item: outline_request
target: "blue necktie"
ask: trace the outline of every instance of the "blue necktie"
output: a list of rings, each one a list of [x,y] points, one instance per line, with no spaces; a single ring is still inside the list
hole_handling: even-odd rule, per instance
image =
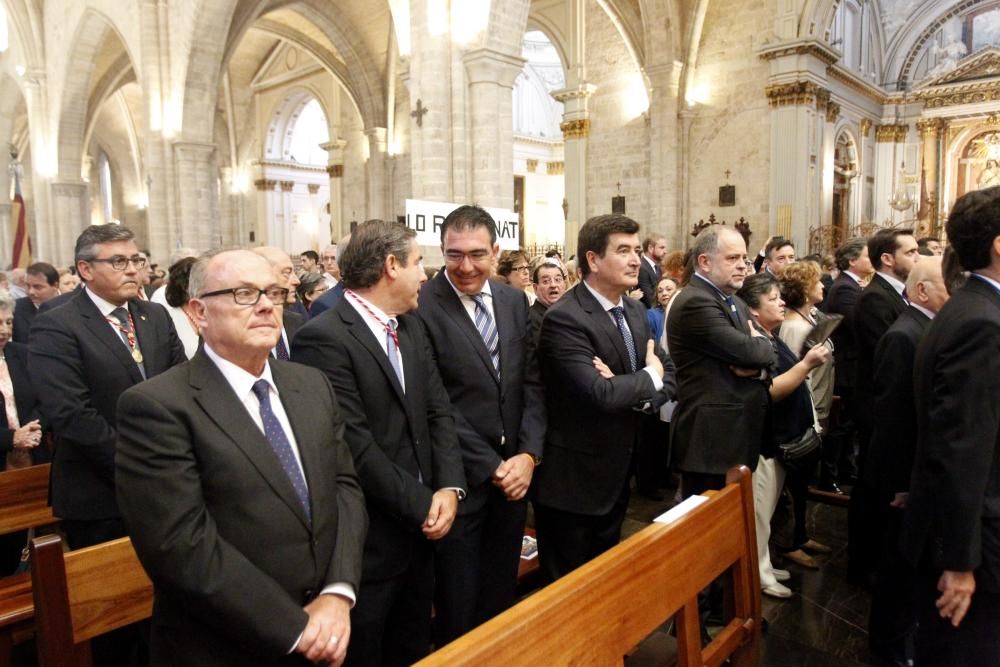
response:
[[[389,362],[405,392],[405,388],[403,380],[403,372],[401,366],[398,350],[396,329],[398,321],[394,318],[388,318],[386,325],[386,346]]]
[[[305,511],[307,517],[311,522],[311,512],[309,494],[302,472],[297,462],[290,442],[284,430],[271,408],[269,383],[262,379],[255,382],[252,389],[260,404],[260,414],[264,429],[264,434],[290,481]]]
[[[619,331],[623,338],[628,353],[630,365],[630,370],[634,373],[637,369],[637,357],[635,345],[632,335],[625,325],[624,312],[622,306],[617,306],[609,309],[615,320]]]
[[[284,342],[284,337],[280,335],[275,348],[275,355],[277,359],[286,361],[290,360],[288,350]]]
[[[482,338],[491,357],[495,369],[499,374],[499,367],[500,363],[498,341],[498,333],[493,318],[485,305],[482,294],[471,296],[475,304],[475,324]]]
[[[727,313],[732,321],[738,328],[742,328],[743,325],[740,320],[734,297],[730,296],[724,296],[724,299],[726,306]]]

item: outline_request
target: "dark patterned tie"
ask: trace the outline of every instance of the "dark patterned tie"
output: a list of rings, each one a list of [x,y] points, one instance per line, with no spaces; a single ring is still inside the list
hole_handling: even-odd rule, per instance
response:
[[[132,331],[131,323],[127,310],[123,307],[118,307],[112,311],[111,315],[119,322],[120,328],[117,329],[120,337],[129,350],[131,355],[134,351],[128,334],[132,333],[135,341],[135,349],[139,349],[138,344],[138,339]],[[143,362],[136,362],[143,379],[146,379],[146,373]]]
[[[498,333],[492,316],[486,307],[481,293],[477,295],[471,296],[475,304],[475,324],[482,338],[491,357],[495,369],[499,374],[499,367],[500,363],[498,341]]]
[[[309,494],[302,472],[297,462],[290,442],[283,428],[273,412],[270,401],[270,389],[267,381],[262,379],[255,382],[252,389],[259,401],[260,407],[260,414],[264,429],[264,434],[290,481],[305,511],[307,517],[311,522],[311,514]]]
[[[393,369],[402,387],[404,386],[403,379],[403,371],[401,367],[400,358],[398,351],[398,337],[396,331],[398,321],[394,318],[388,318],[386,325],[386,344],[387,354],[390,365]]]
[[[619,331],[623,338],[628,353],[631,372],[636,372],[637,368],[637,355],[634,340],[625,323],[624,312],[622,306],[617,306],[610,309],[617,325]]]
[[[283,336],[279,336],[278,342],[275,347],[275,354],[276,358],[280,360],[287,361],[290,359],[287,347],[285,344]]]

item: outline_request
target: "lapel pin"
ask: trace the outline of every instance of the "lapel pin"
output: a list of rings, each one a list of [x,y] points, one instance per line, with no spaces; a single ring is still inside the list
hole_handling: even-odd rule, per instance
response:
[[[146,320],[146,316],[144,315],[140,315],[140,319],[144,321]]]

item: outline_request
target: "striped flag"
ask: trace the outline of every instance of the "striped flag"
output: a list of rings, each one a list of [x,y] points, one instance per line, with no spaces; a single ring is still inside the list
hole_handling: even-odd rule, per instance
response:
[[[13,169],[14,181],[14,195],[11,210],[11,220],[13,228],[12,268],[27,268],[31,263],[31,244],[27,227],[25,206],[21,191],[20,174],[18,169]]]

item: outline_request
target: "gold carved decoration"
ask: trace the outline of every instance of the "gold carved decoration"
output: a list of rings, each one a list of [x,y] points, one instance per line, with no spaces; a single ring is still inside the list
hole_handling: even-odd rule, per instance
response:
[[[947,122],[943,119],[937,117],[932,119],[922,119],[917,121],[916,127],[919,132],[921,137],[925,139],[932,139],[937,137],[940,132],[944,131],[947,127]]]
[[[590,132],[590,119],[587,118],[565,121],[560,124],[560,130],[562,131],[565,140],[585,138],[589,136]]]
[[[260,191],[269,191],[273,190],[277,185],[277,180],[273,179],[259,179],[254,182],[255,188]]]
[[[801,81],[785,84],[779,84],[768,86],[765,91],[771,107],[777,107],[815,103],[819,106],[821,97],[824,106],[829,99],[829,91],[811,82],[805,81]]]
[[[526,159],[526,170],[530,173],[535,173],[537,169],[538,165],[538,159]]]
[[[902,124],[876,125],[876,143],[903,143],[906,139],[908,131],[908,125],[904,123]]]
[[[864,137],[868,136],[873,123],[870,119],[866,118],[862,118],[860,122],[860,127],[861,133]]]
[[[289,181],[283,180],[279,182],[283,192],[291,192],[295,185],[295,181]]]
[[[560,161],[556,161],[552,162],[547,162],[547,175],[560,175],[564,174],[564,170],[565,166],[564,162]]]
[[[319,192],[320,186],[319,184],[307,184],[307,187],[310,194],[313,195],[317,194]]]
[[[840,114],[841,110],[840,105],[833,102],[828,102],[826,110],[826,118],[827,122],[835,123]]]
[[[328,175],[332,178],[341,178],[343,175],[343,164],[336,164],[334,165],[329,165],[326,169]]]

